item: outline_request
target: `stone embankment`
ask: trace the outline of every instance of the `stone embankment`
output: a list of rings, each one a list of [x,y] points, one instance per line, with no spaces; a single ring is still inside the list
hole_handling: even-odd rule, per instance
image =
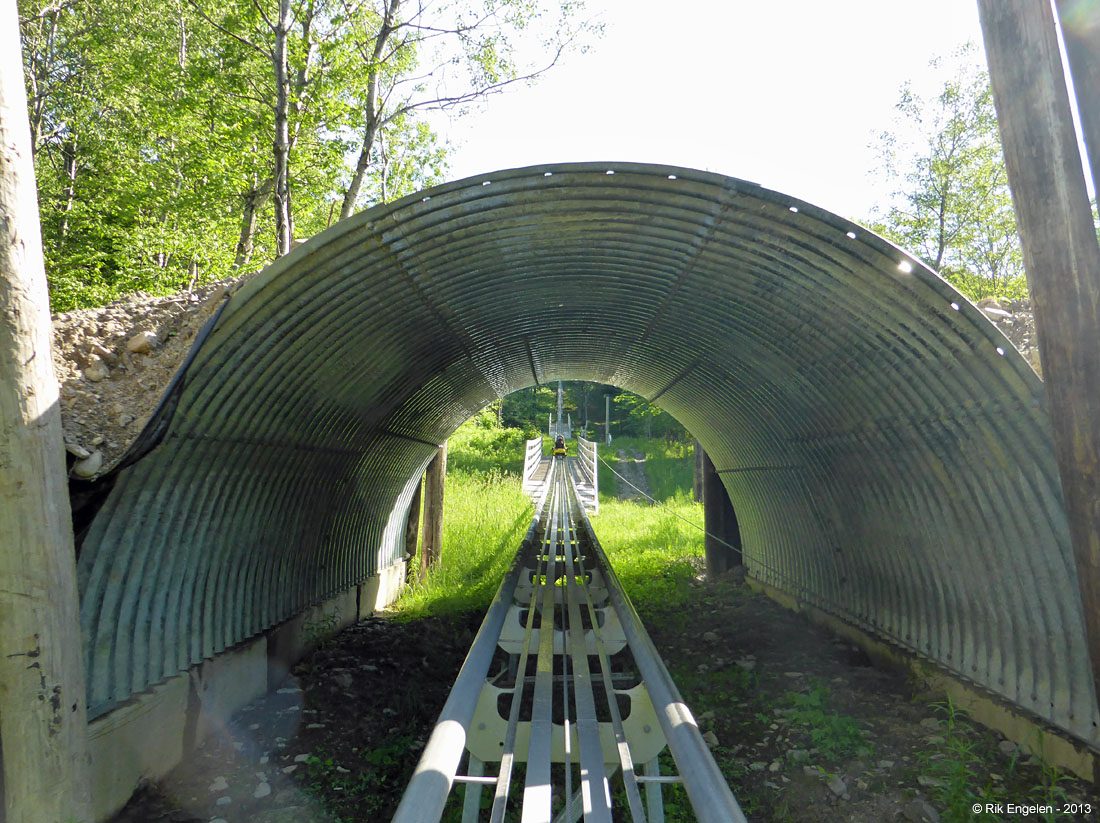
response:
[[[140,292],[102,307],[63,313],[53,316],[53,360],[59,384],[64,437],[71,475],[87,478],[98,476],[118,461],[143,428],[194,342],[195,337],[228,293],[241,281],[225,280],[171,296],[154,297]]]

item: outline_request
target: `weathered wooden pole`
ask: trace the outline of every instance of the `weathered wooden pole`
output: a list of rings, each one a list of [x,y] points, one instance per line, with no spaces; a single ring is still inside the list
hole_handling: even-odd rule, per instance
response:
[[[1046,0],[979,0],[979,9],[999,125],[1037,327],[1043,374],[1050,404],[1052,426],[1084,614],[1094,683],[1100,696],[1100,247],[1094,230],[1058,47],[1053,12]]]
[[[727,492],[709,456],[703,453],[703,490],[705,539],[704,544],[708,577],[720,575],[741,564],[742,560],[740,536],[735,513]]]
[[[421,579],[425,577],[430,566],[440,562],[442,545],[444,491],[447,457],[447,443],[439,447],[436,455],[429,464],[425,475],[424,492],[424,530],[421,555]]]
[[[1094,191],[1100,191],[1100,95],[1100,16],[1096,3],[1092,0],[1055,0],[1064,41],[1093,182]]]
[[[423,485],[423,477],[417,485],[410,503],[407,515],[405,533],[405,545],[404,554],[406,562],[406,578],[411,580],[414,559],[415,559],[419,535],[421,508],[421,501]]]
[[[0,792],[3,796],[0,817],[6,823],[90,821],[86,712],[72,526],[65,472],[58,385],[52,366],[51,329],[16,6],[3,2],[0,16]]]

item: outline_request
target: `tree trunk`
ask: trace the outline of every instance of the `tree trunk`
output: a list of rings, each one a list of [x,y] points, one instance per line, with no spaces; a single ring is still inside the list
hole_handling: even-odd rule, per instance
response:
[[[364,131],[364,136],[355,169],[342,203],[340,213],[340,220],[345,219],[353,214],[364,183],[366,172],[369,167],[371,152],[377,128],[376,117],[370,112],[367,116],[368,121]]]
[[[291,239],[290,235],[291,227],[289,193],[289,76],[287,50],[291,15],[290,0],[280,0],[280,10],[275,32],[275,46],[273,57],[276,90],[274,156],[274,186],[276,237],[276,254],[281,257],[289,252]]]
[[[693,442],[694,463],[693,478],[693,498],[694,502],[702,502],[703,498],[704,453],[704,451],[699,441],[696,438]]]
[[[365,113],[364,134],[355,169],[341,206],[340,219],[345,219],[353,213],[362,190],[374,143],[381,121],[381,112],[378,108],[377,100],[381,66],[380,65],[389,38],[393,31],[396,19],[402,0],[388,0],[383,20],[375,39],[371,56],[368,66],[368,93],[364,108]]]
[[[16,6],[4,3],[0,20],[0,337],[0,735],[1,818],[8,823],[37,823],[41,821],[90,821],[86,712],[72,526],[65,475],[58,386],[52,367],[51,330]]]
[[[1053,15],[1049,4],[979,0],[980,19],[989,63],[990,77],[1040,345],[1042,371],[1050,407],[1050,414],[1096,692],[1100,696],[1100,341],[1100,256],[1060,58]]]
[[[440,445],[436,455],[427,468],[424,487],[424,531],[421,554],[421,579],[425,578],[429,568],[441,561],[444,490],[447,456],[447,443]]]
[[[1056,0],[1055,4],[1062,23],[1061,27],[1074,88],[1094,189],[1100,194],[1100,103],[1097,99],[1096,91],[1100,86],[1100,26],[1097,21],[1096,5],[1087,0]]]
[[[66,238],[69,228],[69,217],[75,201],[75,182],[77,171],[77,143],[74,137],[64,143],[62,147],[62,153],[65,163],[65,170],[68,181],[65,192],[66,200],[63,212],[64,216],[62,222],[60,234],[62,238]]]
[[[240,237],[236,249],[234,266],[238,269],[243,268],[248,262],[254,250],[254,242],[257,229],[258,215],[270,199],[274,186],[274,181],[271,177],[244,195],[244,208],[242,216]]]

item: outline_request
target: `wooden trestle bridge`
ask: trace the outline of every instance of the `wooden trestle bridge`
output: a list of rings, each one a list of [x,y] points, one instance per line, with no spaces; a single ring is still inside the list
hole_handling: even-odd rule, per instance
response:
[[[520,807],[522,823],[629,820],[633,823],[663,822],[662,784],[683,783],[699,822],[745,820],[692,716],[620,584],[589,524],[580,486],[589,474],[582,458],[554,458],[542,461],[526,485],[536,499],[534,520],[489,609],[397,811],[394,823],[422,823],[440,818],[454,786],[462,785],[463,823],[482,820],[503,821],[506,812]],[[662,775],[659,754],[668,747],[677,772]],[[488,809],[481,808],[485,791],[493,795]],[[622,797],[623,811],[612,797]]]

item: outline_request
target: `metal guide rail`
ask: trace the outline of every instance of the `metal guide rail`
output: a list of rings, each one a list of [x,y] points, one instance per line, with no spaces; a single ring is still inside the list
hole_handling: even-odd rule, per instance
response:
[[[463,784],[462,822],[518,820],[524,823],[612,822],[663,823],[662,784],[682,782],[698,820],[707,823],[746,821],[696,725],[594,535],[564,460],[554,459],[543,497],[536,502],[536,516],[476,636],[393,820],[397,823],[439,821],[454,784]],[[677,774],[661,774],[659,755],[668,747]]]

